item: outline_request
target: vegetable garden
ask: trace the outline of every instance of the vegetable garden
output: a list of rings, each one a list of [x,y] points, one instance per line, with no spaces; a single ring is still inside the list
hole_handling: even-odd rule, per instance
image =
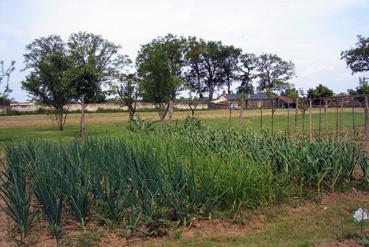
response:
[[[88,228],[88,221],[94,221],[110,226],[118,225],[126,230],[126,238],[133,235],[158,236],[164,235],[166,227],[174,225],[189,225],[193,218],[212,218],[220,212],[227,212],[233,215],[240,214],[245,209],[255,209],[259,207],[287,202],[293,198],[311,198],[325,192],[339,191],[366,183],[368,171],[367,156],[361,144],[338,136],[325,138],[317,142],[311,142],[308,137],[298,136],[291,138],[286,134],[257,133],[250,130],[218,129],[204,126],[196,120],[188,119],[185,123],[174,127],[137,128],[137,124],[131,126],[131,132],[125,137],[92,138],[59,142],[42,140],[29,140],[5,146],[5,170],[1,178],[1,195],[6,203],[5,209],[15,224],[19,236],[18,241],[24,243],[37,214],[42,215],[49,223],[51,232],[57,241],[61,238],[63,231],[63,220],[67,219],[78,223],[82,229]]]

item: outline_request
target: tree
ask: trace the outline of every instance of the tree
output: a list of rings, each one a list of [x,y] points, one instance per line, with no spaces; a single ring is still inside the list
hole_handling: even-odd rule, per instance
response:
[[[221,74],[222,78],[226,85],[229,95],[231,92],[231,86],[234,81],[238,80],[238,73],[240,70],[239,61],[242,50],[238,48],[236,48],[232,45],[228,46],[222,46],[220,50],[220,58],[219,56],[221,70]]]
[[[351,95],[356,95],[369,94],[369,85],[368,78],[363,77],[359,77],[359,86],[354,89],[348,89],[348,94]]]
[[[299,90],[297,90],[293,84],[289,83],[287,83],[286,87],[281,93],[282,96],[286,96],[294,100],[298,99],[299,95]]]
[[[135,73],[130,73],[132,74],[123,74],[119,77],[119,81],[117,86],[116,89],[116,94],[117,92],[119,98],[119,102],[123,105],[127,106],[129,115],[129,119],[131,120],[133,119],[136,112],[136,109],[137,99],[139,95],[138,88],[138,79]]]
[[[263,91],[267,89],[275,90],[279,91],[286,87],[286,83],[295,76],[295,67],[293,63],[282,60],[281,58],[274,54],[262,54],[257,61],[257,67],[259,82],[258,90]]]
[[[6,70],[4,67],[4,62],[0,60],[0,87],[4,82],[4,88],[2,92],[0,90],[0,106],[3,106],[5,110],[4,109],[4,113],[6,113],[6,109],[7,107],[10,103],[9,95],[11,92],[11,90],[9,86],[10,77],[11,73],[15,70],[15,61],[12,61],[10,65]]]
[[[352,71],[352,73],[364,72],[369,71],[369,37],[365,37],[358,35],[358,42],[356,43],[356,47],[341,52],[341,59],[345,60],[347,65]]]
[[[70,35],[68,42],[69,51],[74,63],[73,78],[74,99],[80,103],[82,108],[80,126],[80,137],[85,137],[85,110],[89,103],[93,102],[104,95],[103,86],[109,82],[116,79],[119,75],[121,70],[126,66],[129,61],[128,56],[119,54],[120,46],[113,43],[105,39],[99,35],[85,32],[78,32]]]
[[[183,41],[175,36],[170,34],[166,35],[168,36],[158,38],[147,44],[142,46],[136,60],[136,64],[138,69],[138,75],[140,79],[139,86],[141,92],[144,100],[155,103],[154,104],[158,107],[160,120],[164,120],[174,101],[178,90],[182,84],[182,77],[183,79],[182,69],[184,65],[184,48]]]
[[[202,53],[204,52],[206,44],[204,40],[199,40],[195,37],[188,37],[185,41],[185,64],[187,68],[184,75],[185,77],[184,82],[184,86],[192,92],[194,92],[199,95],[199,98],[202,99],[204,98],[204,94],[206,91],[206,87],[204,79],[206,74],[204,66],[204,62],[202,57]]]
[[[203,67],[204,69],[206,90],[208,91],[209,95],[209,100],[213,99],[214,92],[216,87],[218,88],[224,84],[224,80],[222,72],[222,52],[223,46],[220,41],[207,41],[204,49],[201,54],[203,61]]]
[[[249,94],[253,94],[254,90],[253,81],[257,76],[255,73],[256,65],[257,61],[257,57],[255,54],[249,53],[245,53],[240,56],[241,68],[239,79],[240,79],[241,83],[238,89],[238,93]]]
[[[319,84],[315,89],[311,88],[307,91],[307,97],[313,99],[321,98],[326,97],[330,97],[334,95],[333,91],[327,87],[321,84]]]
[[[37,102],[44,104],[53,109],[59,130],[63,131],[67,115],[67,111],[66,106],[71,103],[72,97],[71,77],[70,77],[73,66],[73,61],[67,53],[66,45],[60,37],[56,35],[51,35],[51,36],[35,39],[33,42],[26,46],[26,53],[24,54],[25,62],[25,70],[31,70],[30,74],[26,76],[26,80],[22,82],[22,88],[27,91]]]

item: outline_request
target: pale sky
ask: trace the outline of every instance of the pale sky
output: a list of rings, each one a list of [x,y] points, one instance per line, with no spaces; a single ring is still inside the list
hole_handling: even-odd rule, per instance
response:
[[[357,86],[359,74],[352,76],[351,72],[340,58],[340,52],[353,46],[357,39],[357,34],[369,36],[369,0],[201,0],[137,0],[133,1],[119,0],[0,0],[0,59],[8,65],[11,60],[16,60],[16,70],[12,75],[10,86],[13,90],[11,97],[21,101],[27,100],[27,93],[21,90],[20,83],[25,78],[25,73],[20,71],[23,67],[23,55],[26,45],[36,38],[53,34],[59,34],[66,40],[71,32],[84,31],[100,34],[105,38],[122,46],[122,52],[134,59],[141,44],[145,44],[156,37],[171,33],[178,35],[193,35],[209,40],[220,40],[225,44],[235,46],[258,55],[264,52],[275,53],[284,59],[295,62],[297,77],[291,81],[298,88],[307,89],[323,83],[338,93]]]

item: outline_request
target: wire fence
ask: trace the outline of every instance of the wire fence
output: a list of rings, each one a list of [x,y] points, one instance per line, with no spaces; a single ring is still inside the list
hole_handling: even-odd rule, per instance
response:
[[[240,100],[237,102],[239,111],[239,127],[245,127],[249,124],[262,130],[267,129],[272,132],[279,131],[284,131],[292,135],[301,134],[309,136],[312,139],[320,139],[325,136],[338,135],[343,135],[349,138],[356,139],[369,140],[369,95],[356,95],[354,96],[340,96],[309,99],[310,98],[299,99],[295,100],[291,103],[279,104],[276,100],[266,101],[260,101],[256,107],[248,107],[248,100]],[[229,124],[231,124],[232,106],[228,106],[229,116]],[[254,118],[248,118],[251,112]]]

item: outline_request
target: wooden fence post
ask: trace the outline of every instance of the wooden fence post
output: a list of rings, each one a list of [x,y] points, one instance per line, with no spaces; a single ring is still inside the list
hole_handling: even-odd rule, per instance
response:
[[[295,133],[297,132],[298,124],[298,109],[299,111],[298,107],[299,107],[298,103],[298,99],[296,99],[295,104],[296,104],[295,109]]]
[[[327,115],[328,105],[328,101],[327,99],[323,100],[325,101],[324,116],[325,114],[325,129],[327,133],[328,131],[328,120]]]
[[[243,118],[244,102],[246,100],[241,99],[240,104],[239,120],[240,129],[241,128],[243,128]]]
[[[311,113],[312,105],[312,100],[310,97],[309,102],[309,112],[308,110],[309,118],[309,136],[311,142],[312,140],[312,117]]]
[[[353,131],[353,139],[357,138],[356,137],[356,131],[355,127],[356,129],[355,118],[355,113],[354,104],[352,107],[352,117]]]
[[[320,97],[319,112],[319,122],[318,137],[320,143],[321,135],[321,115],[322,111],[321,107],[322,109],[321,105],[322,101],[321,103],[321,99]]]
[[[369,138],[369,110],[368,95],[363,96],[365,97],[365,106],[364,110],[365,120],[364,125],[365,135],[365,139],[368,140]]]
[[[287,125],[288,134],[290,134],[290,105],[291,104],[287,103],[287,107],[288,119],[288,127]]]
[[[263,128],[263,103],[261,102],[260,110],[261,114],[260,125],[261,131]]]
[[[342,132],[343,128],[343,109],[344,103],[344,99],[342,96],[341,100],[341,104],[340,115],[340,129]]]

